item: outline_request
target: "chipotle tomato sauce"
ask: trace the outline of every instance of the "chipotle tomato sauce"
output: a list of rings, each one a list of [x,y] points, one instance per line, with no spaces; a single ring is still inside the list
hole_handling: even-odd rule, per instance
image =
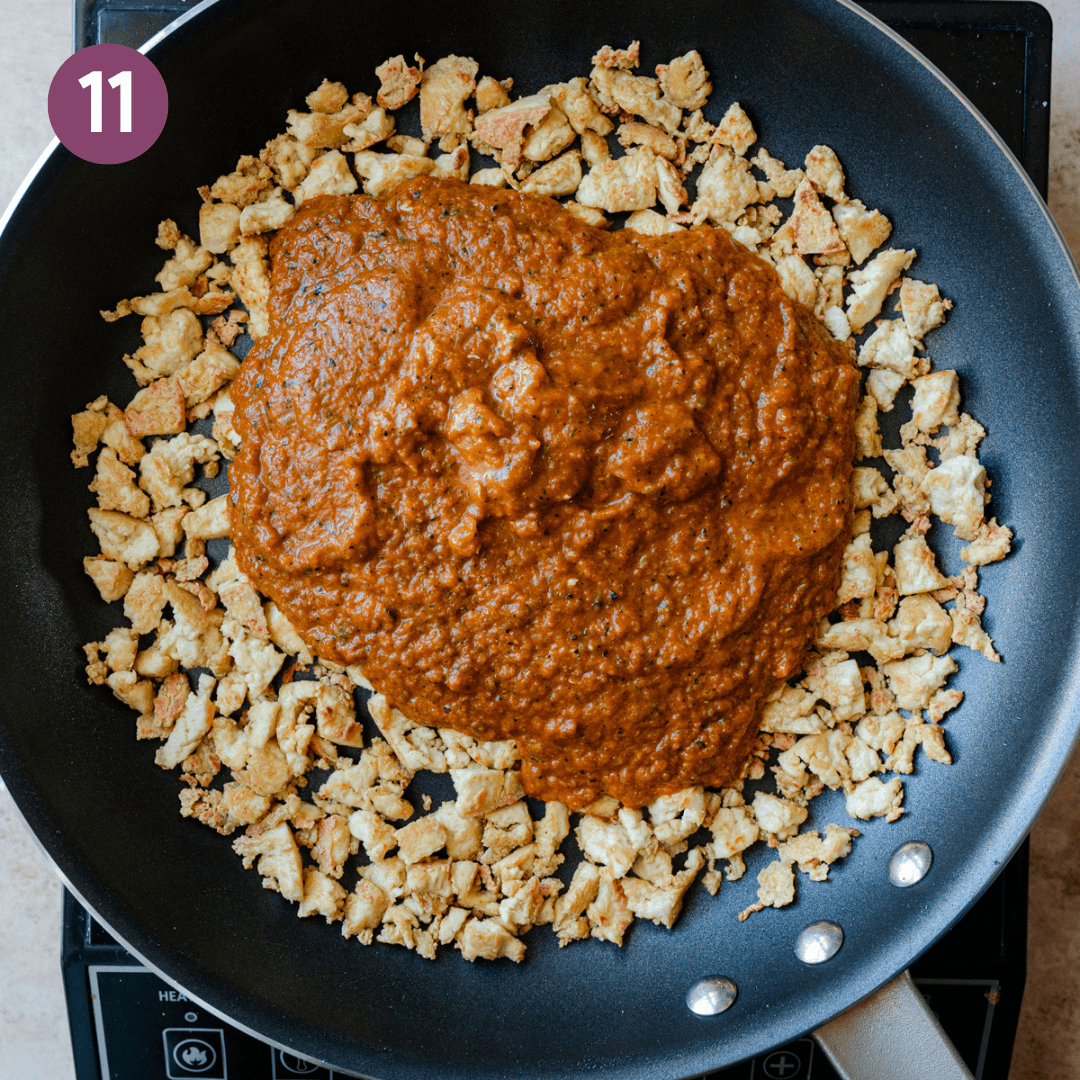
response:
[[[654,238],[587,227],[552,200],[423,177],[403,184],[392,198],[321,197],[304,206],[273,240],[270,330],[247,357],[231,392],[242,445],[230,470],[232,535],[239,565],[284,610],[319,656],[360,667],[391,703],[417,722],[454,728],[484,739],[514,737],[523,753],[522,779],[528,793],[582,807],[603,792],[633,807],[693,784],[721,785],[738,778],[756,737],[762,700],[799,666],[819,619],[832,609],[850,524],[857,372],[812,315],[784,295],[773,270],[709,226]]]

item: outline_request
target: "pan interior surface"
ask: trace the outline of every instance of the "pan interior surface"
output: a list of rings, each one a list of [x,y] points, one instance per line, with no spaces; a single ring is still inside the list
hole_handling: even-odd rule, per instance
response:
[[[47,159],[0,237],[0,310],[8,342],[0,433],[4,452],[0,652],[8,690],[0,706],[0,770],[28,822],[73,887],[129,945],[170,978],[234,1022],[339,1069],[389,1080],[510,1077],[677,1078],[713,1070],[793,1039],[855,1002],[903,968],[954,923],[1006,863],[1041,808],[1076,738],[1079,567],[1070,552],[1071,524],[1080,519],[1080,452],[1074,433],[1080,377],[1080,297],[1071,263],[1026,181],[968,108],[935,74],[864,17],[834,0],[758,0],[752,11],[732,0],[686,0],[665,10],[641,2],[523,3],[499,20],[479,8],[422,3],[409,11],[342,0],[221,0],[168,34],[151,52],[170,90],[170,116],[161,139],[143,158],[118,166],[88,165],[59,148]],[[890,245],[919,250],[910,274],[939,285],[956,309],[930,340],[934,366],[960,371],[964,408],[988,429],[979,455],[993,481],[993,511],[1018,537],[1012,556],[979,575],[1001,666],[962,650],[953,682],[966,700],[945,722],[953,767],[925,767],[905,780],[907,813],[897,824],[865,823],[852,856],[822,885],[804,884],[795,905],[738,923],[735,915],[754,899],[753,879],[774,854],[751,853],[745,882],[724,885],[715,899],[695,887],[673,932],[638,921],[623,949],[593,940],[562,951],[546,927],[530,933],[525,963],[468,964],[449,954],[432,963],[399,948],[360,946],[263,889],[219,835],[177,815],[176,779],[152,765],[153,746],[135,741],[131,714],[104,689],[85,686],[81,646],[119,624],[82,571],[82,557],[97,550],[87,524],[89,471],[70,468],[70,415],[102,393],[125,402],[136,389],[119,358],[139,344],[137,320],[106,325],[96,312],[147,290],[163,259],[151,242],[159,219],[174,215],[183,231],[197,236],[197,189],[284,129],[285,114],[325,77],[372,91],[375,67],[390,55],[472,55],[485,75],[513,76],[515,95],[586,72],[600,45],[622,46],[642,41],[642,72],[697,47],[712,75],[711,121],[738,99],[771,153],[794,165],[818,142],[834,147],[844,164],[850,193],[894,221]],[[930,843],[934,866],[924,883],[903,891],[888,885],[888,855],[908,839]],[[822,918],[842,925],[845,945],[830,962],[809,968],[793,952],[799,930]],[[721,974],[738,984],[737,1004],[717,1017],[700,1018],[684,1005],[691,984]],[[813,802],[808,828],[851,823],[836,792]]]

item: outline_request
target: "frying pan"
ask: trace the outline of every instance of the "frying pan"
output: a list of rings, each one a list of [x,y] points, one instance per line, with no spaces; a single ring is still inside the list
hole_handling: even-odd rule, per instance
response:
[[[159,143],[133,163],[95,167],[56,147],[42,159],[0,233],[0,325],[4,327],[0,494],[0,671],[0,768],[20,810],[68,883],[122,941],[170,980],[237,1025],[346,1071],[384,1078],[682,1078],[722,1067],[813,1030],[890,980],[952,925],[995,877],[1035,820],[1077,739],[1078,574],[1073,526],[1080,521],[1080,455],[1075,433],[1080,355],[1080,296],[1075,269],[1040,199],[1009,153],[953,87],[880,24],[843,0],[682,0],[665,8],[639,0],[523,0],[509,9],[416,1],[409,9],[344,0],[221,0],[180,21],[149,50],[170,89],[170,117]],[[533,932],[525,964],[468,964],[449,954],[432,963],[399,948],[359,946],[262,889],[220,836],[177,815],[176,778],[152,766],[153,746],[134,741],[131,712],[83,679],[80,645],[119,623],[82,572],[81,558],[96,549],[86,521],[88,471],[69,467],[70,415],[102,392],[123,403],[135,389],[119,359],[138,344],[136,319],[106,325],[96,312],[146,290],[163,257],[150,241],[163,215],[195,233],[196,189],[281,130],[286,112],[325,76],[370,90],[373,68],[389,54],[469,54],[497,78],[512,74],[521,93],[586,71],[595,48],[642,38],[644,68],[699,47],[714,78],[713,121],[732,99],[747,106],[764,147],[791,163],[820,141],[839,150],[853,195],[880,209],[897,225],[891,243],[920,251],[912,272],[957,301],[948,324],[932,336],[934,364],[961,372],[965,406],[989,431],[980,453],[994,484],[993,512],[1018,534],[1013,556],[980,575],[988,603],[985,622],[1005,660],[1000,667],[962,650],[954,683],[967,697],[945,723],[954,766],[922,766],[907,781],[906,815],[897,824],[867,823],[853,853],[821,886],[802,882],[797,904],[738,923],[734,914],[753,900],[754,875],[773,855],[753,853],[745,882],[724,884],[717,899],[694,889],[674,932],[638,923],[623,950],[592,940],[560,952],[549,930]],[[797,932],[820,918],[844,928],[844,947],[827,963],[808,968],[792,951]],[[691,983],[710,975],[728,975],[738,986],[736,1005],[717,1017],[699,1018],[683,1002]],[[913,889],[891,888],[886,871],[891,851],[916,838],[935,853],[930,875]],[[848,822],[839,795],[815,801],[809,826]],[[957,542],[939,536],[949,570],[957,569]]]

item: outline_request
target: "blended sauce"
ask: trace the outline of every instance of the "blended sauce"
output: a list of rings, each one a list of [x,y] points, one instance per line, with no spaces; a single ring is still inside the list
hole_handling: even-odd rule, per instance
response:
[[[273,239],[269,332],[248,355],[231,390],[241,447],[230,470],[232,535],[238,565],[283,609],[315,652],[341,664],[358,664],[378,690],[414,721],[490,739],[515,738],[523,754],[522,781],[530,794],[580,807],[606,793],[633,807],[694,784],[722,785],[739,777],[755,741],[763,699],[800,665],[819,619],[833,608],[849,529],[858,372],[811,314],[784,294],[774,271],[711,226],[655,237],[591,229],[550,199],[426,178],[405,182],[387,202],[365,197],[320,197],[305,205]]]

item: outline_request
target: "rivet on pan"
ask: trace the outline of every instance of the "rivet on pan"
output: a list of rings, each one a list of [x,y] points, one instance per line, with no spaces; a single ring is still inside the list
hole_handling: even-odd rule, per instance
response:
[[[686,996],[687,1007],[695,1014],[701,1016],[712,1016],[726,1011],[735,1001],[737,994],[737,987],[731,979],[719,976],[702,979],[691,987]]]
[[[892,885],[899,887],[908,887],[916,884],[924,878],[930,869],[932,861],[932,851],[928,844],[920,841],[911,841],[900,846],[891,856],[889,866],[889,878]]]
[[[795,953],[802,962],[809,964],[819,964],[831,959],[841,948],[844,938],[843,931],[839,925],[825,920],[809,924],[800,932],[795,943]]]

